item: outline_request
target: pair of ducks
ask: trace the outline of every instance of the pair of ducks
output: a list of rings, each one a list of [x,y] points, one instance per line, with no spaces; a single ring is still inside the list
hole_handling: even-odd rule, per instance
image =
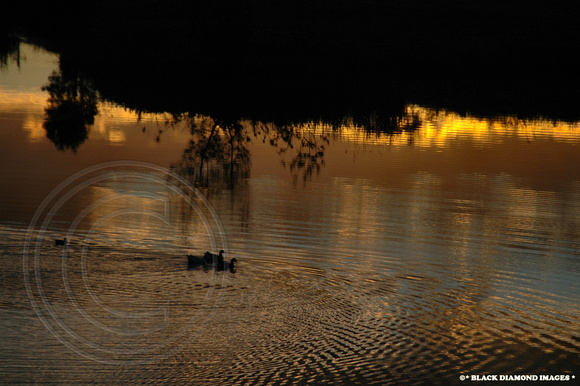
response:
[[[229,263],[225,261],[223,255],[224,251],[220,250],[218,255],[213,254],[209,252],[205,252],[202,258],[192,255],[187,255],[188,259],[188,266],[191,267],[195,266],[202,265],[206,268],[213,268],[219,271],[227,270],[234,271],[235,266],[234,266],[237,261],[236,258],[232,258]]]

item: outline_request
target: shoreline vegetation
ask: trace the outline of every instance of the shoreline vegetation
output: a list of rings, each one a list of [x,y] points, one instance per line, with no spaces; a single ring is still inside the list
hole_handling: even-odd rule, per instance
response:
[[[221,0],[190,1],[180,0],[145,0],[120,2],[104,0],[91,2],[68,1],[53,3],[26,1],[4,6],[1,18],[5,35],[16,35],[59,54],[62,74],[87,78],[103,98],[136,111],[204,114],[231,121],[243,118],[259,121],[300,122],[311,120],[336,121],[348,116],[361,122],[377,116],[399,116],[407,102],[479,116],[513,115],[571,121],[579,120],[578,97],[580,58],[578,21],[580,5],[570,2],[497,0],[479,1],[437,0],[431,1],[327,0],[309,1],[253,0],[244,2]]]

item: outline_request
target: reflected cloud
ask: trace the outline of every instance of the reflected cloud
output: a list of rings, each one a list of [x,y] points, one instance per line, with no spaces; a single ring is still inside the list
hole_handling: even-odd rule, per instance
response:
[[[108,133],[108,139],[111,144],[118,145],[123,143],[126,141],[126,137],[125,132],[121,130],[111,129]]]
[[[31,115],[27,115],[23,123],[23,128],[28,135],[29,142],[39,142],[43,140],[46,136],[46,132],[43,125],[44,124],[44,120],[37,116]]]

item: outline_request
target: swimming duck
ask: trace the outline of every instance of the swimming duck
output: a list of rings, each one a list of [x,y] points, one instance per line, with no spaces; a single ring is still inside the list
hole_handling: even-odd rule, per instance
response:
[[[229,263],[225,261],[223,261],[217,265],[216,270],[221,271],[225,270],[229,270],[230,272],[234,272],[235,270],[235,263],[237,263],[237,259],[236,258],[232,258]]]
[[[199,257],[192,255],[187,255],[188,259],[188,266],[191,267],[203,265],[205,269],[212,268],[218,271],[229,270],[233,272],[235,267],[234,266],[237,261],[235,258],[232,258],[230,262],[225,261],[223,255],[224,251],[221,249],[218,255],[216,255],[206,251],[203,257]]]
[[[66,237],[62,240],[59,239],[55,240],[55,245],[58,246],[63,246],[67,244],[67,239]]]
[[[224,259],[223,254],[225,253],[224,250],[220,250],[218,255],[213,254],[207,251],[205,253],[203,259],[204,257],[204,263],[207,265],[222,264],[223,266]]]
[[[188,261],[188,267],[191,267],[205,265],[205,261],[203,257],[199,257],[194,255],[187,255]]]

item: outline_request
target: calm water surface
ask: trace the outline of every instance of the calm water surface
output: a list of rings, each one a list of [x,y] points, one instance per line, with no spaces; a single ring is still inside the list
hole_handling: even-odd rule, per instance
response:
[[[580,126],[575,123],[518,120],[514,117],[480,119],[408,105],[408,118],[420,121],[419,130],[392,135],[370,134],[348,123],[339,130],[313,123],[297,129],[304,137],[325,138],[323,160],[315,159],[312,175],[305,168],[290,168],[297,148],[281,151],[258,136],[248,143],[248,172],[231,184],[211,183],[195,192],[187,181],[167,169],[179,163],[192,135],[182,124],[167,126],[163,115],[138,115],[110,104],[101,104],[88,139],[75,151],[57,151],[43,127],[47,94],[40,89],[58,62],[55,56],[23,46],[24,62],[0,71],[0,257],[3,268],[0,274],[0,379],[9,384],[21,382],[73,383],[306,384],[344,384],[459,383],[461,374],[543,374],[580,376]],[[222,248],[239,261],[235,273],[188,269],[186,255]],[[53,239],[68,237],[68,247],[55,246]]]

